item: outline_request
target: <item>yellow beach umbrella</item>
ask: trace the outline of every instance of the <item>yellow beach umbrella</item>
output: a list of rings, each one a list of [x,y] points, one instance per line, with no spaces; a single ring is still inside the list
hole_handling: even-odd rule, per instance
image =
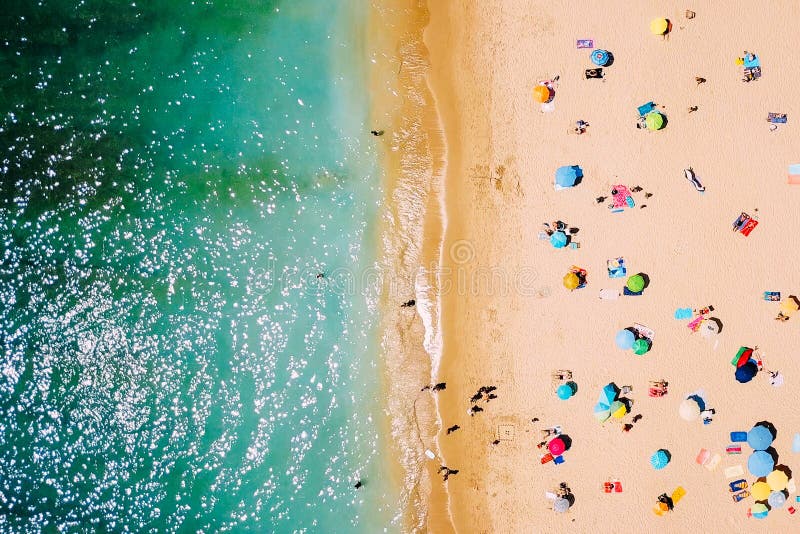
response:
[[[627,414],[627,409],[624,403],[616,401],[610,406],[611,416],[616,419],[620,419]]]
[[[565,287],[570,290],[574,290],[580,285],[580,281],[578,277],[574,272],[570,272],[565,275],[563,279],[563,283]]]
[[[534,88],[533,93],[535,101],[541,103],[545,103],[549,101],[551,96],[549,88],[543,85],[538,85]]]
[[[667,32],[668,27],[668,23],[667,19],[662,18],[660,19],[653,19],[650,24],[650,30],[652,34],[657,35],[662,35]]]
[[[775,470],[770,473],[766,478],[766,484],[774,491],[782,491],[787,488],[788,482],[788,477],[783,471]]]
[[[751,489],[751,494],[756,502],[757,501],[766,500],[771,492],[770,487],[766,482],[756,482]]]

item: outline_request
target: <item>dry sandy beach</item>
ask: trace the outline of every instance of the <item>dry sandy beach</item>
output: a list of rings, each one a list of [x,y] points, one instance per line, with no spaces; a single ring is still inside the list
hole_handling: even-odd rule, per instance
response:
[[[729,434],[766,419],[776,426],[778,463],[800,471],[799,455],[791,452],[792,437],[800,430],[800,416],[794,406],[800,373],[800,315],[783,322],[774,320],[780,304],[762,300],[763,291],[799,294],[797,206],[800,186],[787,185],[787,165],[800,162],[800,143],[795,123],[800,114],[800,54],[793,40],[800,4],[778,1],[756,8],[745,3],[695,2],[600,2],[468,0],[427,2],[403,2],[407,17],[425,23],[424,46],[409,54],[419,60],[412,75],[376,68],[383,76],[381,117],[395,130],[389,142],[389,202],[417,202],[425,218],[388,212],[383,236],[388,255],[398,261],[398,279],[415,280],[420,311],[412,320],[388,313],[384,330],[388,374],[397,373],[400,383],[387,382],[401,475],[409,488],[409,530],[437,532],[589,532],[601,525],[607,532],[711,532],[789,532],[800,529],[800,515],[787,512],[797,493],[761,521],[747,516],[753,497],[733,503],[724,468],[741,464],[751,485],[757,480],[747,472],[748,446],[738,455],[728,455]],[[631,386],[632,412],[620,422],[598,423],[591,411],[601,389],[607,382]],[[736,382],[731,361],[740,346],[760,346],[766,368],[785,375],[783,387],[772,387],[765,371],[746,384]],[[605,260],[624,256],[629,274],[646,273],[651,281],[643,295],[608,301],[597,298],[602,288],[622,289],[626,279],[609,279]],[[677,308],[710,306],[723,325],[721,334],[706,340],[673,316]],[[540,429],[558,424],[573,440],[562,465],[540,464]],[[655,331],[652,349],[642,357],[615,347],[615,333],[637,322]],[[577,228],[578,249],[555,249],[538,237],[543,222],[555,219]],[[680,419],[677,408],[688,394],[702,389],[715,414],[710,424]],[[603,80],[585,80],[591,50],[576,49],[576,39],[585,39],[614,54]],[[614,214],[595,198],[609,195],[612,185],[642,186],[633,209]],[[654,101],[669,121],[660,132],[636,129],[637,106]],[[572,399],[560,401],[550,380],[554,369],[571,369],[578,390]],[[554,191],[554,171],[562,165],[581,165],[585,177],[575,188]],[[759,55],[764,75],[746,84],[736,60],[746,49]],[[568,483],[576,500],[568,512],[557,515],[544,493]],[[557,77],[552,112],[543,113],[531,94],[536,84]],[[683,486],[687,495],[661,518],[652,513],[658,495]],[[469,398],[484,385],[497,385],[497,397],[471,418]],[[572,264],[588,270],[588,286],[569,292],[561,280]],[[731,222],[744,210],[760,221],[749,237],[731,230]],[[668,467],[654,471],[648,458],[661,447],[673,455]],[[694,462],[702,447],[722,457],[713,471]],[[660,399],[647,396],[648,380],[664,378],[670,392]],[[673,22],[667,38],[651,35],[650,20],[662,17]],[[431,382],[447,382],[446,391],[417,396],[428,372]],[[691,165],[707,190],[701,195],[683,176]],[[771,132],[767,112],[787,113],[788,123]],[[459,471],[445,482],[435,472],[441,463]],[[619,479],[622,493],[603,493],[604,480]],[[584,135],[570,133],[578,118],[590,123]],[[405,223],[407,243],[401,247],[391,239]],[[416,120],[398,111],[402,104],[420,109]],[[501,424],[514,433],[493,446]],[[635,413],[643,416],[628,433],[621,430]],[[387,65],[396,65],[408,51],[397,49]],[[401,298],[387,289],[387,309]],[[423,93],[417,100],[402,95],[415,87]],[[415,176],[415,195],[401,195]],[[422,454],[429,447],[438,456],[432,461]],[[400,370],[411,362],[417,374]],[[414,29],[402,34],[413,41]]]

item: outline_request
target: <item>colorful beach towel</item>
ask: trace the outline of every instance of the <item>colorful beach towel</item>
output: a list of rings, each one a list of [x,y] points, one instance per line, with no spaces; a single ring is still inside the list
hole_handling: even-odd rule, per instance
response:
[[[651,101],[638,107],[637,109],[639,113],[640,116],[643,117],[647,114],[654,110],[656,107],[655,103]]]
[[[794,185],[800,185],[800,164],[790,164],[788,170],[788,183]]]
[[[783,124],[787,123],[787,114],[768,112],[768,121],[772,123]]]
[[[594,44],[593,39],[578,39],[576,43],[576,47],[579,49],[592,48],[594,48]]]
[[[623,209],[627,207],[632,208],[636,205],[635,204],[630,191],[625,185],[618,184],[612,186],[612,195],[613,203],[611,206],[611,210]]]
[[[620,257],[619,258],[607,260],[607,266],[608,274],[609,278],[620,278],[624,277],[627,273],[627,271],[624,258]]]

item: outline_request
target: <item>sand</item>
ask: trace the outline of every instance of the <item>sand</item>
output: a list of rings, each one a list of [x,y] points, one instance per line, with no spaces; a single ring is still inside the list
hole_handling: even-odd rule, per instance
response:
[[[418,72],[432,92],[419,106],[434,106],[444,133],[446,161],[430,165],[430,187],[418,201],[427,216],[447,224],[419,225],[418,247],[435,252],[444,226],[439,276],[425,275],[436,286],[420,295],[440,299],[441,363],[419,361],[448,387],[438,395],[438,439],[424,443],[441,456],[433,461],[407,451],[406,460],[420,460],[416,475],[428,483],[418,502],[422,516],[408,528],[433,532],[590,532],[600,526],[609,532],[708,532],[718,528],[728,532],[792,531],[800,517],[778,508],[762,521],[746,517],[752,499],[733,503],[723,468],[747,462],[747,454],[726,456],[729,433],[768,419],[776,425],[779,463],[800,469],[790,441],[800,429],[800,418],[793,406],[800,369],[795,356],[800,348],[800,315],[784,323],[773,320],[779,305],[761,300],[763,290],[799,294],[797,203],[800,187],[786,185],[787,165],[800,161],[795,121],[800,117],[798,55],[792,39],[800,7],[789,1],[756,8],[744,3],[625,2],[625,8],[609,9],[606,2],[463,1],[429,2],[430,20],[424,33],[428,55]],[[617,424],[595,422],[591,410],[603,384],[632,385],[633,413],[644,417],[628,434]],[[787,379],[783,388],[771,387],[764,372],[749,384],[736,383],[730,361],[740,346],[760,345],[768,369],[779,369]],[[622,288],[624,280],[607,278],[605,261],[623,255],[631,272],[647,272],[652,282],[643,295],[605,302],[597,297],[601,288]],[[562,465],[539,464],[539,429],[559,423],[574,442]],[[698,308],[712,304],[724,330],[710,342],[672,316],[678,307]],[[654,348],[642,357],[615,348],[613,335],[636,321],[655,330]],[[579,228],[577,250],[556,250],[537,238],[541,223],[557,219]],[[589,38],[615,55],[604,81],[582,79],[590,51],[576,49],[577,38]],[[677,407],[686,395],[702,388],[716,415],[711,425],[680,420]],[[642,187],[635,209],[616,214],[594,200],[617,183]],[[663,131],[651,132],[635,129],[636,106],[653,99],[670,121]],[[553,369],[572,369],[579,390],[568,402],[557,399],[549,377]],[[553,113],[541,113],[530,92],[538,82],[559,75]],[[573,190],[553,191],[553,173],[558,166],[580,164],[586,176]],[[762,60],[763,78],[745,85],[735,59],[745,50],[757,52]],[[544,493],[567,481],[576,498],[567,514],[554,514]],[[498,397],[472,418],[467,415],[468,399],[479,386],[496,384]],[[684,486],[687,496],[665,517],[651,512],[658,495]],[[560,281],[573,263],[588,270],[588,287],[570,293]],[[759,217],[760,224],[749,237],[731,231],[731,223],[742,210]],[[649,34],[649,21],[660,15],[674,22],[668,40]],[[701,447],[723,456],[713,472],[694,463]],[[670,385],[667,397],[647,397],[647,380],[664,377]],[[658,447],[670,450],[673,461],[659,472],[647,460]],[[788,113],[790,122],[771,133],[765,119],[769,111]],[[691,164],[708,190],[699,195],[682,175]],[[501,423],[514,427],[514,439],[491,446]],[[434,473],[440,462],[460,471],[445,484]],[[602,483],[612,477],[622,481],[623,493],[603,494]],[[591,123],[585,136],[568,133],[577,118]],[[431,258],[419,249],[407,269],[412,272]],[[424,338],[419,332],[403,346],[420,349]],[[682,17],[686,7],[698,13],[691,21]],[[462,428],[448,436],[443,429],[455,423]],[[444,200],[443,214],[432,197]],[[401,180],[390,182],[389,197]],[[696,75],[709,81],[697,86]]]

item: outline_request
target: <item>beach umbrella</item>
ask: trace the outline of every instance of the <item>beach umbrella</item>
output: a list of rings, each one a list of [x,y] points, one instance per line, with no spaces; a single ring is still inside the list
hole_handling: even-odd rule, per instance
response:
[[[561,187],[570,187],[574,186],[578,178],[583,176],[581,168],[576,165],[571,166],[562,166],[557,169],[555,175],[555,183]]]
[[[550,241],[551,245],[555,248],[564,248],[568,242],[568,238],[565,232],[561,231],[555,231],[550,237]]]
[[[758,370],[756,363],[752,361],[748,361],[744,366],[738,367],[735,373],[735,377],[738,382],[742,383],[746,383],[752,380],[753,377],[757,374]]]
[[[786,501],[786,495],[781,491],[775,491],[769,494],[768,503],[771,508],[779,508],[785,505]]]
[[[548,443],[548,449],[550,453],[554,456],[558,456],[562,454],[566,449],[566,445],[564,441],[560,437],[552,440]]]
[[[605,422],[610,416],[610,406],[599,401],[594,407],[593,412],[595,417],[601,422]]]
[[[773,470],[766,478],[766,482],[772,491],[781,491],[787,488],[788,483],[789,479],[786,473],[780,470]]]
[[[625,404],[620,401],[614,401],[610,407],[610,412],[612,417],[616,419],[620,419],[628,413]]]
[[[668,29],[668,24],[669,24],[667,19],[662,18],[660,19],[653,19],[650,24],[650,30],[652,34],[657,35],[662,35],[666,33]]]
[[[780,304],[780,311],[786,315],[790,316],[800,309],[800,302],[796,296],[790,296]]]
[[[563,384],[558,387],[556,392],[558,397],[562,400],[566,400],[572,397],[573,391],[571,387],[567,384]]]
[[[699,405],[695,399],[688,398],[683,401],[679,407],[679,414],[681,418],[687,421],[692,421],[698,418],[700,414],[701,410]]]
[[[624,329],[618,332],[615,337],[615,342],[618,348],[624,350],[628,350],[632,348],[635,341],[635,335],[630,330]]]
[[[645,286],[645,280],[639,273],[628,278],[626,283],[626,287],[632,292],[637,293],[641,292]]]
[[[564,498],[560,498],[554,501],[553,508],[555,512],[562,513],[566,512],[570,508],[570,504],[568,499]]]
[[[753,517],[760,519],[766,518],[768,514],[768,509],[766,505],[762,503],[757,503],[752,506],[750,510]]]
[[[580,285],[580,281],[576,273],[570,272],[563,277],[563,281],[564,287],[570,290],[574,290]]]
[[[608,62],[610,57],[608,51],[601,49],[595,49],[591,55],[591,59],[592,63],[600,67],[605,66]]]
[[[660,113],[654,111],[649,113],[645,117],[645,122],[647,129],[652,130],[658,130],[662,128],[664,123],[664,116]]]
[[[750,359],[753,353],[753,349],[746,347],[740,347],[736,357],[737,358],[736,363],[737,368],[742,366],[746,364]]]
[[[774,469],[774,461],[771,455],[765,451],[756,451],[752,453],[748,459],[748,469],[753,476],[760,477],[765,477]]]
[[[609,406],[616,400],[620,390],[614,383],[609,383],[602,389],[600,397],[598,401]]]
[[[701,328],[700,332],[702,337],[708,338],[719,333],[720,331],[720,324],[718,319],[710,318],[704,322]]]
[[[668,453],[663,449],[659,449],[650,457],[650,462],[654,469],[658,470],[662,469],[667,466],[670,460]]]
[[[650,345],[649,340],[642,338],[636,340],[633,344],[632,349],[636,355],[642,355],[646,353],[650,350]]]
[[[757,424],[748,432],[747,439],[747,444],[755,450],[765,450],[773,443],[773,437],[770,431],[766,426]]]
[[[765,482],[759,481],[752,485],[750,493],[753,497],[755,501],[761,501],[767,499],[771,491],[769,485]]]
[[[533,89],[534,100],[539,103],[545,103],[550,100],[552,95],[550,90],[547,86],[543,85],[538,85]]]

